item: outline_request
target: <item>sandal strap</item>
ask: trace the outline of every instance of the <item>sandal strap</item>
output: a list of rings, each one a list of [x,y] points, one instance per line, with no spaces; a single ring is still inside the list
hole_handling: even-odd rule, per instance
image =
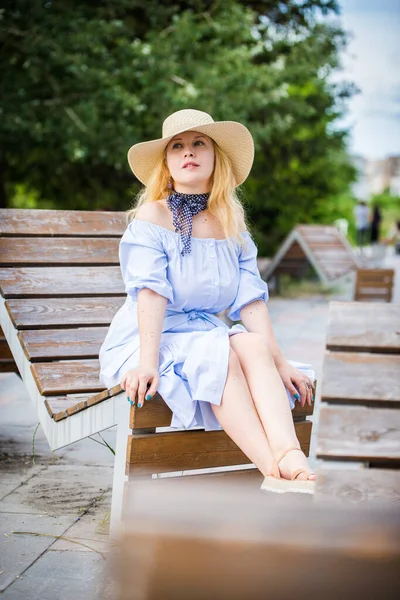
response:
[[[279,464],[288,453],[294,450],[296,450],[302,452],[301,448],[296,447],[292,447],[292,448],[287,449],[279,459],[277,461],[278,466]]]
[[[307,479],[305,480],[298,480],[301,481],[309,481],[309,479],[308,479],[310,475],[315,475],[315,473],[311,471],[309,473],[307,470],[303,469],[298,469],[298,470],[294,472],[291,478],[291,480],[295,480],[300,474],[305,473],[307,474]],[[312,479],[311,481],[313,481]]]
[[[300,474],[305,473],[307,474],[307,479],[305,480],[300,480],[303,481],[309,481],[308,476],[316,474],[312,471],[308,472],[305,468],[301,468],[297,470],[292,474],[291,480],[295,480]],[[294,450],[298,451],[303,452],[301,448],[296,447],[292,447],[285,451],[283,455],[281,456],[277,462],[277,463],[279,467],[279,464],[288,453]]]

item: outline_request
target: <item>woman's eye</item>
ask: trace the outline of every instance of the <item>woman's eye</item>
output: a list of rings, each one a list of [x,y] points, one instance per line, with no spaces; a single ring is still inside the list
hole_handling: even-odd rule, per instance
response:
[[[175,148],[181,147],[181,144],[179,143],[175,143],[174,145],[173,143],[172,149],[177,149]]]
[[[200,140],[197,140],[195,143],[195,145],[200,144],[200,145],[204,145],[204,142]]]

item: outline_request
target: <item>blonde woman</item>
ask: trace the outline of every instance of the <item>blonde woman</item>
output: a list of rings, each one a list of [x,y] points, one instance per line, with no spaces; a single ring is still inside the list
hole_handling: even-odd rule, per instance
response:
[[[295,433],[287,391],[304,405],[313,400],[313,380],[283,357],[274,336],[267,308],[268,290],[257,269],[257,249],[247,229],[243,208],[236,195],[235,188],[246,180],[252,165],[254,153],[253,137],[245,126],[237,122],[214,122],[211,116],[201,111],[187,109],[171,114],[163,123],[162,138],[134,145],[129,151],[128,160],[134,174],[145,186],[135,208],[128,213],[130,223],[120,242],[120,262],[127,295],[126,302],[114,318],[100,352],[101,379],[108,388],[121,383],[131,404],[136,402],[139,408],[158,391],[173,413],[171,426],[179,428],[203,427],[207,430],[223,429],[266,477],[263,488],[312,492],[315,480]],[[216,314],[229,308],[229,318],[244,323],[227,326]]]

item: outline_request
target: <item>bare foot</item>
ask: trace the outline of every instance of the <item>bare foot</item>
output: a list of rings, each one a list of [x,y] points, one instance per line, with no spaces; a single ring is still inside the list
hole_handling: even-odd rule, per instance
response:
[[[282,478],[290,480],[306,480],[313,481],[317,478],[310,468],[306,457],[300,449],[296,448],[292,448],[287,450],[278,462],[280,474]]]

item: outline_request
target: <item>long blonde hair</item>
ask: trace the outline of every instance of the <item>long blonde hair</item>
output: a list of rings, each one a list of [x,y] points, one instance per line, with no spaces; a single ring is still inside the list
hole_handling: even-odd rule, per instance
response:
[[[220,222],[226,239],[232,238],[237,241],[243,246],[243,239],[240,234],[243,222],[247,230],[245,211],[238,197],[235,187],[235,181],[230,160],[224,151],[212,140],[215,153],[215,167],[212,175],[210,196],[208,202],[208,209]],[[168,186],[170,182],[170,174],[166,162],[164,155],[154,169],[145,188],[137,195],[135,206],[126,212],[128,223],[134,219],[140,207],[145,203],[167,198],[170,193]]]

